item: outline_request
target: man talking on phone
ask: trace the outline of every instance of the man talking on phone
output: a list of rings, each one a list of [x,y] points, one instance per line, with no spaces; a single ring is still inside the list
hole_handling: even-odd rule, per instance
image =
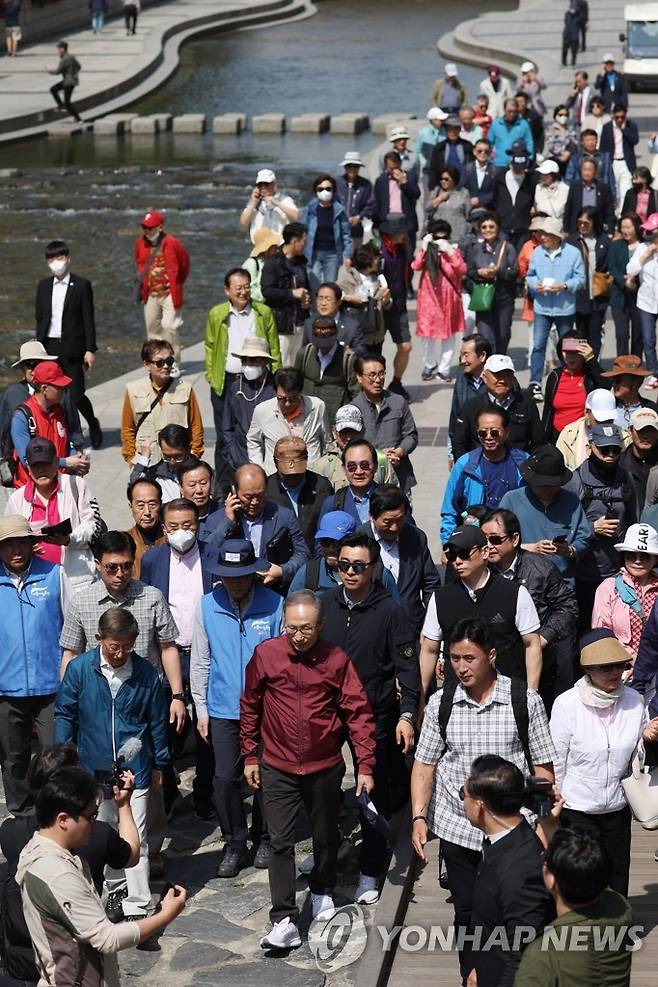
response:
[[[381,551],[377,542],[369,533],[354,533],[342,539],[338,549],[338,569],[341,586],[327,591],[322,596],[325,620],[324,639],[342,648],[351,658],[368,697],[375,719],[376,765],[374,773],[375,786],[372,800],[378,810],[386,819],[395,808],[393,786],[403,775],[402,755],[412,750],[415,742],[414,724],[420,689],[417,649],[417,636],[404,612],[374,576]],[[359,863],[359,880],[354,899],[358,903],[373,905],[379,898],[379,881],[388,859],[386,841],[382,834],[362,818],[362,840]]]

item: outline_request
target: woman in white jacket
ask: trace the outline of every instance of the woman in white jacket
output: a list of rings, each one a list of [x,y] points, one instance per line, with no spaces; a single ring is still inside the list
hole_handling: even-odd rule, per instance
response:
[[[36,534],[43,527],[70,520],[72,529],[71,534],[51,536],[38,543],[41,557],[62,566],[62,601],[64,610],[72,595],[94,579],[96,571],[94,558],[90,544],[100,522],[99,512],[82,477],[59,472],[57,455],[54,445],[48,440],[35,435],[29,442],[26,453],[30,478],[26,485],[14,491],[9,498],[5,510],[5,515],[19,515],[27,518]]]
[[[550,728],[556,754],[554,762],[556,785],[565,801],[561,817],[562,825],[586,827],[597,835],[608,854],[612,865],[610,888],[627,897],[630,861],[631,815],[620,782],[629,772],[629,764],[640,741],[658,741],[658,718],[649,721],[641,695],[622,683],[622,676],[631,658],[609,629],[601,628],[583,637],[580,660],[584,673],[573,688],[557,697],[552,709]]]
[[[551,159],[547,159],[536,169],[538,176],[538,183],[535,190],[534,203],[534,213],[541,215],[550,216],[562,223],[570,187],[560,179],[560,171],[558,163]]]

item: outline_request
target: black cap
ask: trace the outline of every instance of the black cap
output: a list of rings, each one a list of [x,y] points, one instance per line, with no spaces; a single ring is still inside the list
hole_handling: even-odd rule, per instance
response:
[[[458,549],[484,548],[488,544],[486,537],[478,525],[469,524],[456,528],[450,536],[447,544]]]
[[[53,443],[49,440],[40,436],[36,436],[29,440],[26,451],[26,460],[29,466],[39,463],[51,463],[56,455],[56,449]]]

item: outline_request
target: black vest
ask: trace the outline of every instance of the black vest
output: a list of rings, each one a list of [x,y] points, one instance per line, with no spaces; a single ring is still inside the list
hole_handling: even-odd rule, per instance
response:
[[[521,636],[516,627],[516,613],[519,585],[493,572],[484,587],[475,591],[477,602],[473,601],[461,580],[447,584],[435,590],[435,597],[438,620],[443,634],[443,641],[447,639],[456,623],[463,619],[480,619],[489,626],[497,653],[496,667],[503,675],[519,678],[526,682],[525,651]],[[446,656],[445,667],[446,679],[454,676],[450,662]]]

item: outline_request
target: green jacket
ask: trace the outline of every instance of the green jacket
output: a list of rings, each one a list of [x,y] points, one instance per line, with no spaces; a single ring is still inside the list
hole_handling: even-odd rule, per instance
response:
[[[591,904],[569,912],[548,924],[541,936],[527,947],[521,959],[514,982],[514,987],[584,987],[591,984],[597,987],[628,987],[630,980],[632,945],[639,937],[634,931],[630,937],[625,933],[629,928],[636,929],[629,904],[622,896],[608,888]],[[601,948],[601,943],[607,943],[608,948]]]
[[[209,312],[205,332],[205,376],[212,389],[221,397],[224,389],[226,360],[228,355],[228,320],[230,303],[227,301],[212,308]],[[272,369],[275,373],[281,366],[281,359],[278,333],[273,314],[270,308],[264,304],[252,301],[252,306],[255,316],[256,336],[267,339],[270,352],[273,358]]]

